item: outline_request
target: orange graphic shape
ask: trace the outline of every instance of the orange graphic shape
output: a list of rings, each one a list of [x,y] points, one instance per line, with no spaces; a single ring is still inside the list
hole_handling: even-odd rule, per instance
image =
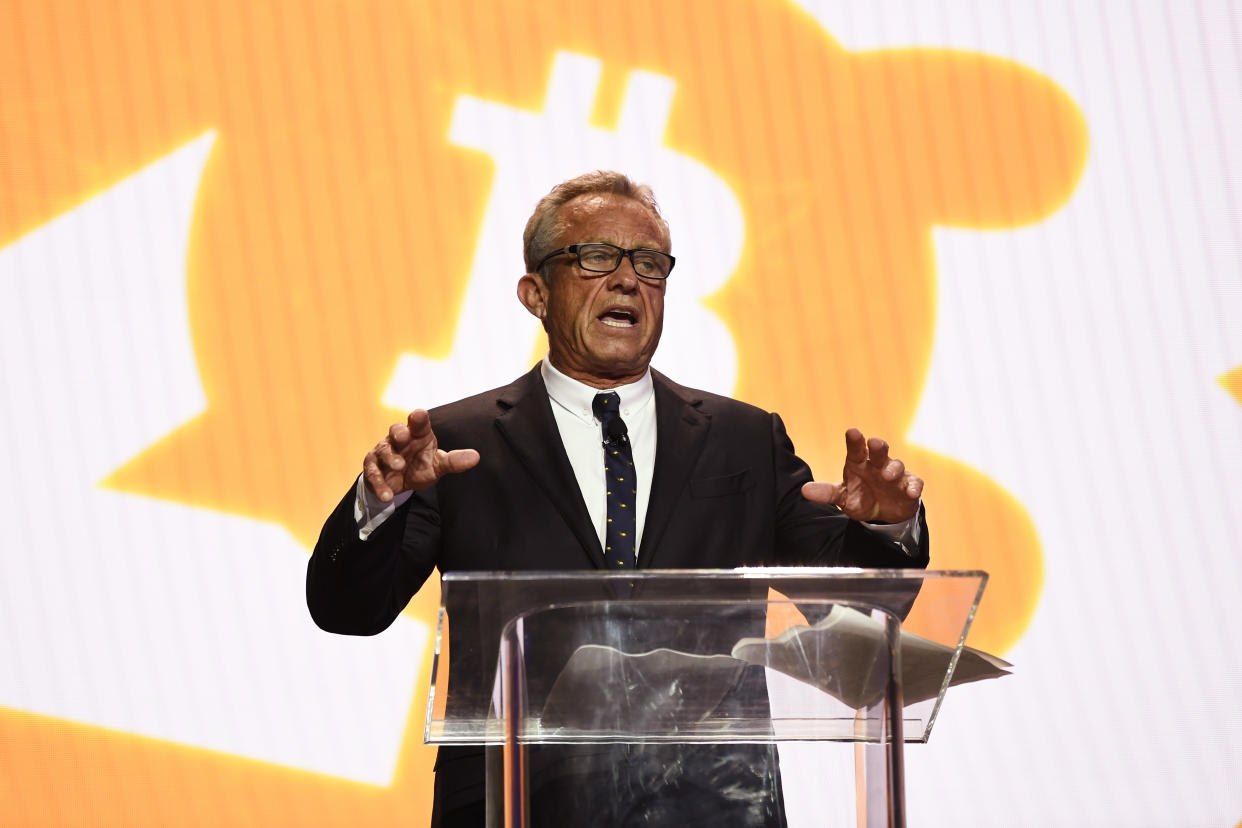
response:
[[[935,225],[1004,229],[1039,220],[1069,197],[1086,159],[1086,128],[1074,103],[1050,80],[1007,60],[930,48],[851,53],[792,4],[754,2],[639,0],[625,5],[620,26],[566,25],[567,20],[617,20],[617,6],[602,2],[506,3],[303,2],[112,5],[70,0],[13,3],[0,39],[0,246],[212,127],[219,135],[202,180],[187,266],[191,327],[209,410],[113,474],[107,486],[282,523],[310,547],[326,514],[357,474],[362,454],[403,414],[378,403],[400,353],[447,354],[495,169],[489,157],[447,143],[456,97],[466,95],[540,112],[553,56],[559,49],[600,57],[605,67],[593,125],[611,128],[630,69],[657,71],[678,83],[665,144],[703,163],[730,184],[744,210],[748,233],[742,263],[712,304],[738,340],[740,397],[783,413],[801,453],[826,480],[836,476],[847,425],[888,437],[911,468],[927,479],[934,567],[986,568],[993,576],[970,642],[1000,652],[1017,640],[1035,608],[1043,571],[1038,541],[1024,509],[977,470],[902,442],[921,395],[934,338],[936,284],[930,232]],[[0,761],[14,796],[0,806],[0,821],[20,822],[40,808],[62,808],[68,822],[104,824],[424,823],[429,804],[431,751],[417,744],[423,699],[417,699],[396,779],[384,790],[132,736],[13,713],[0,716]],[[432,625],[435,587],[416,598],[408,612]],[[511,249],[497,256],[521,271],[516,226]]]
[[[1219,379],[1220,384],[1242,405],[1242,365],[1222,375]]]

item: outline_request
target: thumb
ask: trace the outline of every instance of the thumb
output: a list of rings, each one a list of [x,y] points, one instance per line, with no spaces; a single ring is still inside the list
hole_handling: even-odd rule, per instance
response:
[[[844,496],[845,488],[843,484],[814,481],[804,484],[801,490],[802,496],[809,501],[823,504],[838,505]]]
[[[478,464],[480,456],[477,450],[471,449],[462,449],[445,452],[442,457],[440,467],[441,474],[456,473],[463,472],[472,468]]]

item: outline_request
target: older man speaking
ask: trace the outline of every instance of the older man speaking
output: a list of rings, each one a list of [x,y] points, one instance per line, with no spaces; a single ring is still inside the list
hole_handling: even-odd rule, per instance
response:
[[[662,333],[665,290],[676,287],[670,233],[650,189],[614,172],[595,172],[561,183],[539,202],[524,232],[525,274],[517,281],[518,300],[544,324],[550,346],[545,360],[511,384],[430,411],[414,410],[365,456],[360,478],[328,519],[307,569],[307,602],[315,622],[330,632],[369,635],[386,629],[433,571],[701,568],[804,564],[891,568],[927,566],[927,532],[920,505],[922,481],[889,455],[885,441],[849,429],[841,481],[815,482],[807,465],[796,456],[780,417],[741,402],[678,385],[649,367]],[[639,824],[783,825],[773,751],[751,747],[754,757],[728,751],[731,774],[712,783],[664,773]],[[434,825],[483,825],[483,752],[481,748],[443,747],[436,763]],[[599,809],[607,791],[592,791],[575,782],[563,786],[559,825],[612,820],[629,824],[637,817]]]

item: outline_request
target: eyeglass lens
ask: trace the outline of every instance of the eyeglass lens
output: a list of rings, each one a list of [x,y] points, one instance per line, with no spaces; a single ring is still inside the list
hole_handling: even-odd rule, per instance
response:
[[[671,257],[659,251],[644,249],[636,249],[628,251],[610,244],[602,243],[579,244],[576,251],[579,262],[583,269],[593,272],[611,272],[620,266],[621,260],[628,253],[635,271],[640,276],[651,278],[666,278],[671,270]]]

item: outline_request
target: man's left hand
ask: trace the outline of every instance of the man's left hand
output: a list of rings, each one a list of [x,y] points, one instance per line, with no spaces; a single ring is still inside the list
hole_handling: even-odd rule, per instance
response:
[[[802,496],[813,502],[836,505],[850,518],[857,521],[876,523],[900,523],[914,517],[917,512],[923,485],[922,479],[907,472],[901,460],[890,457],[888,442],[876,437],[868,439],[857,428],[851,428],[845,434],[847,451],[841,483],[809,482],[802,487]]]

